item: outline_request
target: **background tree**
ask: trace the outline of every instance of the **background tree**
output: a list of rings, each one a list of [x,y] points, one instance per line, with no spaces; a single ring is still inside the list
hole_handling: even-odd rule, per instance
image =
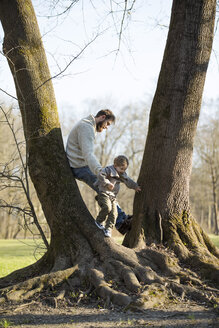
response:
[[[27,299],[45,288],[61,286],[63,295],[75,287],[75,277],[89,284],[96,288],[96,293],[107,300],[120,305],[143,306],[151,299],[150,305],[164,303],[173,290],[180,295],[184,293],[196,299],[209,303],[216,302],[215,291],[209,287],[203,292],[200,288],[202,282],[183,267],[183,273],[177,260],[171,252],[171,259],[168,251],[144,247],[143,249],[135,250],[116,244],[112,239],[106,238],[96,226],[92,217],[84,204],[72,175],[64,150],[54,94],[49,71],[35,15],[30,0],[1,0],[0,5],[0,16],[5,33],[4,46],[4,52],[7,57],[14,79],[23,121],[24,132],[27,145],[29,171],[51,231],[51,239],[48,251],[38,262],[26,268],[19,270],[0,280],[2,299],[15,300]],[[212,19],[215,8],[212,1],[199,0],[198,4],[212,4],[211,12],[206,24],[213,25]],[[178,25],[179,19],[175,20],[173,16],[174,23],[170,27],[170,34]],[[200,6],[190,7],[190,1],[189,6],[193,15]],[[152,162],[152,158],[156,153],[148,154],[147,162]],[[138,303],[134,302],[128,292],[135,295],[134,300],[138,298]],[[188,279],[193,283],[193,287],[184,284]],[[175,11],[177,1],[173,1],[173,15]],[[174,281],[173,277],[179,279],[180,283]],[[211,38],[213,31],[212,27],[209,34]],[[182,24],[181,31],[185,30]],[[193,0],[192,4],[198,3]],[[207,9],[206,15],[210,14]]]
[[[207,181],[206,182],[210,190],[211,197],[210,197],[212,209],[213,218],[214,226],[214,232],[216,235],[219,233],[218,218],[218,199],[219,177],[219,126],[217,117],[216,119],[211,118],[204,125],[199,128],[197,136],[196,145],[196,152],[199,159],[202,170],[203,176],[205,176]]]
[[[5,236],[7,238],[15,238],[22,229],[22,225],[24,228],[25,236],[26,238],[27,231],[34,233],[34,229],[30,226],[34,224],[34,225],[38,233],[42,239],[46,247],[48,247],[48,243],[43,230],[39,222],[33,201],[34,197],[31,196],[31,190],[33,194],[33,188],[30,182],[26,161],[26,152],[25,143],[23,139],[23,133],[20,122],[17,116],[13,114],[12,109],[7,110],[0,106],[1,115],[2,117],[1,124],[6,133],[2,136],[5,138],[5,145],[10,144],[11,153],[7,148],[7,155],[4,151],[3,161],[0,165],[0,189],[1,193],[0,206],[8,215],[4,216],[3,223],[7,220],[6,229],[7,232]],[[39,203],[36,198],[35,196],[35,203]],[[16,229],[13,233],[13,231],[16,226]]]
[[[209,233],[214,233],[212,228],[213,224],[212,219],[212,203],[211,190],[209,182],[209,177],[206,173],[206,169],[202,165],[198,165],[194,167],[193,166],[190,184],[190,196],[191,210],[194,216],[203,229]]]

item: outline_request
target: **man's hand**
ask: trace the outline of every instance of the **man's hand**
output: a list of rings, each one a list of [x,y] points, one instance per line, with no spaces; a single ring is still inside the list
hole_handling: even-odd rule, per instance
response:
[[[141,187],[139,185],[135,190],[136,192],[140,192],[141,191]]]
[[[114,185],[111,183],[109,184],[107,184],[107,186],[108,190],[112,191],[114,189]]]

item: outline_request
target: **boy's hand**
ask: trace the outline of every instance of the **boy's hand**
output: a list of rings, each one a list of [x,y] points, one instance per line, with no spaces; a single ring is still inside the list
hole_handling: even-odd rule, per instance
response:
[[[140,192],[141,191],[141,187],[139,185],[135,190],[136,192]]]
[[[111,183],[109,184],[107,184],[107,186],[108,190],[112,191],[114,189],[114,185]]]

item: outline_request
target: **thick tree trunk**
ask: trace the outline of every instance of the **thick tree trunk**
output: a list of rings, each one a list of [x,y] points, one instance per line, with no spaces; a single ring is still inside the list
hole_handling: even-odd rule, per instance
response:
[[[53,88],[44,50],[34,11],[30,0],[1,0],[0,5],[0,16],[5,34],[4,43],[4,52],[7,57],[14,79],[20,108],[22,114],[23,124],[27,148],[29,172],[51,231],[51,241],[48,250],[40,260],[31,266],[15,272],[0,281],[1,292],[0,303],[4,299],[11,300],[26,299],[41,291],[44,287],[65,283],[66,279],[75,274],[80,278],[87,278],[97,289],[97,294],[118,304],[123,305],[129,304],[131,299],[128,295],[113,289],[105,280],[104,273],[110,271],[109,277],[121,276],[129,290],[137,292],[140,287],[140,282],[161,281],[153,270],[139,264],[137,256],[134,251],[126,249],[122,246],[116,245],[109,239],[105,238],[103,233],[96,226],[80,195],[77,185],[74,180],[64,151]],[[145,266],[149,263],[145,260]]]
[[[157,242],[164,241],[172,244],[171,234],[178,224],[187,226],[190,214],[189,199],[189,183],[192,164],[192,160],[194,137],[199,116],[204,83],[212,46],[214,27],[216,0],[202,0],[180,1],[174,0],[173,5],[168,37],[159,79],[150,114],[149,128],[143,160],[138,181],[144,191],[136,195],[134,206],[134,221],[133,228],[125,243],[132,247],[137,245],[142,227],[147,242]]]
[[[218,274],[218,264],[219,252],[191,215],[189,201],[189,184],[192,165],[193,143],[200,111],[203,88],[212,47],[216,6],[216,0],[200,0],[180,1],[174,0],[167,42],[157,88],[152,105],[149,124],[149,128],[143,160],[138,183],[142,188],[142,192],[136,195],[134,203],[134,217],[131,231],[127,234],[123,244],[130,247],[135,247],[147,243],[163,244],[173,249],[179,258],[199,271],[203,276],[215,279]]]
[[[37,22],[31,1],[27,0],[14,0],[10,1],[2,0],[0,4],[0,16],[5,34],[3,47],[14,78],[19,104],[21,110],[28,155],[28,163],[30,175],[36,190],[51,231],[51,240],[48,259],[51,267],[56,265],[57,261],[61,260],[63,267],[67,267],[79,251],[79,245],[83,245],[84,251],[89,245],[82,234],[90,235],[92,228],[89,227],[93,220],[82,199],[71,173],[64,150],[54,93],[50,74]],[[96,230],[93,223],[93,229],[94,235]]]

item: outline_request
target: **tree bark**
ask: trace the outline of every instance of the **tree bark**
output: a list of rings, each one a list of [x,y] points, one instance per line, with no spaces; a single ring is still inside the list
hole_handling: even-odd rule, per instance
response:
[[[211,160],[210,161],[210,170],[211,176],[212,190],[213,206],[214,224],[214,231],[215,235],[217,235],[219,234],[218,221],[218,212],[217,189],[217,175],[215,171],[216,171],[215,167],[214,158]],[[215,155],[213,151],[213,156]]]
[[[86,243],[81,233],[88,230],[85,226],[92,222],[92,218],[81,198],[76,183],[72,177],[71,173],[64,150],[55,97],[50,74],[37,22],[31,1],[18,0],[6,1],[2,0],[0,4],[1,11],[0,16],[5,35],[3,47],[6,56],[13,76],[22,117],[27,149],[29,172],[51,231],[51,240],[49,253],[54,253],[54,258],[67,258],[66,254],[73,256],[77,253],[77,244]],[[62,240],[67,240],[64,244]],[[71,252],[69,247],[71,243]]]
[[[189,186],[192,164],[194,138],[200,111],[203,89],[208,65],[212,47],[216,6],[216,0],[201,0],[181,1],[173,0],[172,11],[168,37],[157,87],[150,113],[149,127],[143,159],[138,182],[142,188],[142,192],[136,195],[134,203],[134,217],[131,231],[127,234],[123,244],[129,247],[136,247],[142,244],[163,244],[173,249],[180,259],[194,266],[200,266],[204,275],[209,274],[213,271],[218,273],[217,259],[219,258],[219,252],[212,244],[207,236],[193,218],[190,211],[189,196]],[[207,271],[208,263],[212,269]]]
[[[109,271],[111,277],[121,276],[129,290],[137,292],[140,287],[140,281],[148,282],[158,280],[157,274],[150,268],[144,267],[140,264],[134,251],[126,249],[122,246],[114,244],[112,240],[105,238],[103,233],[96,226],[80,195],[77,185],[72,175],[64,150],[53,87],[40,34],[31,0],[1,0],[0,5],[0,17],[5,35],[3,48],[13,76],[22,117],[27,148],[29,172],[51,231],[51,239],[48,251],[38,262],[26,268],[19,270],[0,280],[2,298],[13,301],[28,298],[48,287],[64,284],[69,277],[75,275],[82,280],[86,278],[96,289],[96,293],[105,299],[109,299],[115,304],[126,305],[130,303],[131,299],[128,295],[114,289],[106,282],[104,274]]]

